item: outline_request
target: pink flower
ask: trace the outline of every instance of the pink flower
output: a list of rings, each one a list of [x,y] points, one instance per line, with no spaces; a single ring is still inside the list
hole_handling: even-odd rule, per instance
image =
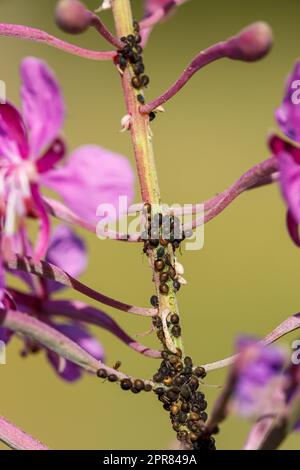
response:
[[[287,220],[287,224],[290,235],[293,241],[300,247],[300,240],[298,230],[298,226],[300,223],[300,149],[295,145],[286,141],[280,137],[276,136],[272,136],[269,143],[272,151],[278,158],[279,162],[279,171],[281,191],[288,207]],[[300,102],[299,98],[300,62],[297,62],[287,82],[284,99],[281,105],[277,110],[275,115],[278,123],[281,129],[287,137],[293,140],[296,144],[300,143]]]
[[[74,321],[67,323],[57,323],[43,314],[43,301],[51,301],[51,295],[56,291],[64,287],[58,283],[53,281],[43,280],[42,284],[43,288],[43,297],[38,294],[32,279],[32,275],[15,271],[14,274],[18,274],[26,284],[30,291],[32,307],[36,304],[36,316],[75,342],[94,357],[99,360],[103,361],[104,357],[104,350],[102,345],[90,333],[88,329],[81,323]],[[77,277],[83,273],[87,265],[87,256],[85,244],[81,238],[73,231],[68,227],[60,225],[55,228],[51,238],[48,250],[46,256],[46,260],[67,271],[71,275]],[[54,370],[60,377],[69,382],[73,382],[79,379],[82,374],[82,369],[75,364],[61,357],[53,351],[46,350],[46,356]],[[26,314],[27,309],[27,305],[22,303],[22,297],[13,299],[7,291],[1,308],[19,309]],[[22,355],[26,356],[31,353],[40,349],[40,345],[32,342],[30,339],[25,337]],[[0,339],[7,344],[13,335],[8,329],[0,327]],[[15,244],[16,251],[18,251],[16,243]]]
[[[153,14],[156,10],[160,8],[164,8],[166,12],[166,13],[172,9],[173,8],[186,2],[188,0],[145,0],[145,8],[146,14]]]
[[[55,76],[45,63],[35,58],[26,58],[21,65],[22,85],[21,89],[22,105],[22,115],[10,102],[0,106],[0,176],[2,192],[0,202],[4,212],[4,234],[9,240],[14,232],[16,214],[22,222],[28,214],[39,219],[41,226],[35,253],[36,258],[43,257],[46,251],[50,234],[50,223],[41,194],[41,184],[53,188],[65,201],[69,208],[89,222],[96,222],[96,208],[101,203],[118,204],[118,196],[127,196],[129,203],[133,196],[133,172],[127,159],[97,146],[85,146],[75,151],[61,167],[56,168],[57,163],[62,160],[65,154],[65,144],[59,136],[65,118],[65,108],[61,91]]]
[[[151,14],[155,12],[158,8],[170,6],[173,7],[175,3],[173,0],[145,0],[145,9],[147,13],[147,14]]]
[[[237,377],[234,396],[235,406],[239,414],[245,417],[250,417],[259,416],[269,408],[281,406],[284,401],[284,394],[281,388],[283,379],[283,370],[285,363],[285,355],[280,348],[269,346],[265,346],[250,338],[243,337],[238,340],[237,349],[239,356],[235,366],[237,373]]]
[[[242,416],[246,418],[257,418],[271,414],[281,413],[285,406],[289,405],[295,394],[299,393],[300,379],[300,371],[299,367],[291,364],[287,365],[287,354],[279,347],[272,345],[266,346],[252,338],[242,337],[237,341],[237,347],[238,357],[234,365],[235,377],[233,395],[233,401],[234,409]],[[300,430],[300,421],[295,427],[296,430]]]
[[[102,362],[104,358],[104,350],[100,343],[96,339],[92,337],[88,331],[83,325],[69,324],[54,324],[52,321],[51,325],[80,346],[94,357]],[[81,378],[82,374],[82,369],[75,364],[62,358],[52,351],[47,351],[47,357],[50,363],[61,378],[69,382],[73,382]]]

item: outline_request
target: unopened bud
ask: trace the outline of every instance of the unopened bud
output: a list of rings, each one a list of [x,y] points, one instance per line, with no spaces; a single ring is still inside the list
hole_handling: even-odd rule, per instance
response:
[[[55,17],[56,22],[59,27],[64,31],[73,34],[78,34],[83,32],[90,26],[92,17],[92,13],[78,0],[59,0],[56,8]]]
[[[258,60],[264,57],[271,49],[273,42],[273,36],[271,28],[266,22],[256,22],[243,29],[235,36],[230,39],[226,44],[226,55],[230,58],[236,60],[248,61],[250,62]]]

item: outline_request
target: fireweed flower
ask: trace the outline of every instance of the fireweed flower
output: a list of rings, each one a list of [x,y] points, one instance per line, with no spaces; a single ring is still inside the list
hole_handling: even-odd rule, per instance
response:
[[[47,301],[51,300],[51,295],[56,291],[64,287],[58,283],[53,281],[43,280],[42,292],[42,296],[37,293],[32,280],[32,276],[28,274],[27,276],[22,275],[22,279],[30,289],[32,298],[38,307],[37,312],[38,317],[43,320],[76,343],[98,360],[104,361],[104,350],[100,343],[90,334],[87,328],[78,322],[64,323],[56,323],[43,315],[43,301]],[[46,260],[67,271],[71,276],[78,277],[85,269],[87,265],[87,257],[86,248],[83,240],[68,227],[60,225],[55,228],[51,238],[48,250],[46,254]],[[50,350],[46,350],[46,354],[50,363],[59,376],[67,381],[72,382],[80,378],[82,374],[82,369],[73,363],[64,359]],[[22,355],[26,356],[31,353],[40,349],[39,344],[34,343],[25,337]],[[7,305],[10,298],[8,292],[2,307],[20,309],[26,313],[26,305],[22,304],[22,299],[16,299],[16,305]],[[9,330],[0,327],[0,339],[7,344],[13,335]],[[14,248],[17,248],[16,242]]]
[[[272,346],[266,346],[251,338],[243,337],[238,340],[237,345],[237,351],[239,355],[234,365],[234,377],[235,375],[232,403],[233,410],[243,417],[246,418],[256,419],[262,416],[273,415],[281,412],[299,390],[300,384],[300,370],[299,366],[291,365],[287,365],[287,356],[284,350],[278,347]],[[300,420],[295,429],[300,431]]]
[[[170,5],[174,6],[174,2],[169,0],[145,0],[145,10],[147,15],[154,13],[156,10],[162,7],[166,7],[169,5]]]
[[[133,173],[127,160],[123,157],[96,146],[84,146],[76,150],[60,167],[56,168],[57,163],[65,157],[65,144],[59,136],[64,120],[65,108],[60,87],[53,73],[44,62],[34,58],[26,58],[21,65],[21,79],[22,115],[10,102],[0,106],[0,182],[2,215],[4,219],[4,238],[10,240],[15,230],[16,215],[23,222],[26,216],[31,215],[38,219],[41,225],[38,242],[34,254],[37,259],[43,257],[46,251],[50,233],[50,223],[41,194],[41,185],[55,190],[71,210],[88,222],[96,223],[96,209],[101,202],[117,206],[119,196],[127,196],[130,203],[133,195]]]
[[[294,142],[290,143],[277,136],[272,136],[270,140],[270,146],[273,153],[277,156],[279,164],[279,176],[282,193],[288,207],[287,220],[287,224],[290,235],[293,241],[300,247],[300,240],[298,231],[298,227],[300,223],[300,150],[297,146],[300,142],[300,109],[299,92],[298,88],[300,83],[300,62],[297,62],[287,82],[284,99],[281,105],[277,110],[275,115],[279,126],[285,135]]]
[[[144,18],[141,24],[142,28],[141,30],[142,42],[145,44],[147,41],[151,32],[152,28],[158,23],[169,17],[170,14],[180,5],[184,3],[189,0],[144,0]]]
[[[164,8],[168,11],[181,4],[187,1],[188,0],[145,0],[145,6],[146,14],[151,14],[155,13],[156,10],[163,7]]]
[[[282,373],[285,363],[285,354],[281,349],[274,347],[261,345],[257,341],[247,338],[242,338],[238,340],[237,349],[239,356],[235,366],[237,377],[235,386],[234,401],[234,406],[237,412],[243,416],[248,418],[262,415],[280,408],[284,402],[284,396],[283,387],[285,379]]]

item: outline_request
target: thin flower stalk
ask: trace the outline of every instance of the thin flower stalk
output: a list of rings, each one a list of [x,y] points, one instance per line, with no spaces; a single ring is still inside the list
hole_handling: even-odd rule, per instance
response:
[[[107,373],[116,375],[119,379],[130,378],[133,380],[135,379],[113,368],[109,367],[97,360],[72,340],[47,324],[22,312],[15,311],[3,310],[0,313],[0,322],[2,326],[11,330],[21,333],[39,343],[51,351],[55,352],[61,357],[79,366],[89,372],[96,374],[99,369],[104,369]],[[150,383],[150,381],[145,381],[145,383]]]
[[[210,209],[205,215],[197,218],[191,222],[187,223],[184,227],[184,230],[194,229],[198,226],[208,222],[212,220],[222,212],[240,195],[245,191],[258,186],[259,187],[261,182],[265,183],[267,180],[267,183],[272,182],[269,178],[278,172],[278,161],[274,156],[263,162],[258,164],[243,175],[229,188],[209,202]]]
[[[254,23],[240,32],[239,34],[223,42],[220,42],[199,53],[186,68],[176,82],[164,93],[152,101],[140,107],[141,113],[148,114],[167,102],[181,90],[198,71],[213,62],[220,59],[229,58],[234,60],[251,61],[257,60],[269,52],[272,44],[272,35],[268,26],[264,23]],[[247,45],[250,36],[257,34],[258,30],[261,37],[261,43],[253,48],[244,47],[244,39]]]
[[[34,438],[17,427],[6,419],[0,415],[0,441],[7,445],[9,447],[14,450],[49,450],[46,446]]]
[[[278,176],[278,161],[274,156],[256,165],[250,169],[243,175],[232,185],[227,189],[213,197],[200,203],[181,208],[169,206],[169,212],[175,215],[193,215],[203,211],[208,212],[208,214],[194,222],[193,228],[194,227],[210,221],[222,212],[239,196],[246,191],[257,188],[277,182]],[[135,213],[143,211],[144,205],[142,204],[135,204],[130,207],[129,214]]]
[[[73,289],[96,301],[127,313],[149,317],[155,316],[157,313],[157,309],[138,307],[115,300],[96,291],[85,285],[71,276],[61,269],[54,265],[45,261],[41,261],[36,263],[30,258],[19,256],[10,256],[10,258],[6,260],[6,264],[9,269],[23,271],[47,279],[55,281],[65,286]]]
[[[290,404],[286,406],[283,412],[276,417],[273,421],[268,432],[264,435],[261,443],[257,448],[257,450],[276,450],[282,443],[288,435],[292,432],[299,421],[300,415],[300,390],[293,398]]]
[[[19,306],[25,306],[27,312],[34,316],[37,316],[43,319],[45,315],[49,319],[57,317],[68,318],[71,320],[97,326],[110,332],[133,350],[149,358],[161,358],[161,352],[157,350],[149,348],[138,342],[131,337],[109,315],[101,310],[95,308],[88,305],[83,302],[72,300],[41,300],[32,295],[10,288],[9,291]]]
[[[115,51],[95,51],[80,47],[57,38],[41,30],[27,26],[12,24],[0,23],[0,36],[11,37],[24,40],[28,40],[40,43],[43,43],[60,50],[83,58],[101,61],[113,60],[117,55]]]
[[[109,315],[104,312],[89,306],[80,301],[61,301],[47,301],[43,302],[43,313],[55,317],[65,317],[101,327],[109,331],[132,349],[137,352],[147,357],[156,359],[161,357],[161,352],[150,348],[136,341],[127,334]]]
[[[291,332],[296,330],[300,328],[300,314],[297,313],[284,321],[279,325],[259,343],[266,345],[272,344],[273,343]],[[227,367],[231,365],[235,362],[239,355],[234,355],[216,362],[210,363],[203,365],[203,366],[207,372],[220,369]]]
[[[78,227],[83,228],[91,233],[95,233],[96,229],[96,225],[90,223],[84,220],[77,215],[69,209],[62,203],[56,200],[49,198],[44,197],[43,201],[44,200],[48,213],[53,216],[59,220]],[[142,241],[139,234],[124,234],[110,230],[106,230],[97,228],[97,232],[98,236],[109,239],[132,243],[138,242]]]

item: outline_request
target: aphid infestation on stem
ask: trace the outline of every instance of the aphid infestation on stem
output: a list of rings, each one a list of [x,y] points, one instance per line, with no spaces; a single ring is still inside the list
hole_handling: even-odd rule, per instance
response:
[[[244,412],[247,403],[257,415],[259,394],[257,365],[262,366],[263,385],[268,387],[271,379],[284,388],[280,406],[263,433],[255,428],[247,443],[247,448],[268,448],[278,442],[278,419],[290,413],[293,430],[297,426],[300,416],[293,415],[291,406],[300,401],[300,379],[291,365],[286,370],[282,354],[264,347],[287,333],[300,327],[299,317],[295,316],[284,322],[260,343],[243,340],[235,357],[201,366],[185,353],[177,294],[185,284],[184,269],[177,259],[177,252],[196,227],[211,220],[219,214],[242,193],[280,180],[289,209],[288,228],[295,243],[300,245],[297,229],[300,222],[300,210],[293,190],[295,173],[299,176],[299,148],[275,135],[268,141],[273,157],[254,166],[228,189],[202,204],[205,213],[189,224],[183,224],[175,207],[165,211],[161,198],[153,150],[153,139],[150,124],[165,103],[176,95],[200,69],[216,60],[227,59],[251,62],[261,59],[271,50],[273,33],[267,24],[259,22],[242,29],[238,34],[199,53],[170,88],[154,100],[147,102],[146,95],[150,80],[143,58],[143,52],[153,27],[187,0],[145,0],[145,16],[140,22],[133,18],[130,0],[106,0],[103,8],[111,7],[115,24],[116,36],[108,30],[100,17],[89,11],[79,0],[59,0],[55,14],[56,22],[66,33],[79,34],[92,27],[113,47],[111,51],[94,51],[78,47],[33,28],[17,25],[0,24],[0,35],[42,42],[66,52],[89,59],[111,61],[121,81],[126,110],[123,128],[130,131],[139,181],[142,203],[137,206],[142,220],[141,236],[125,235],[126,242],[136,243],[149,262],[154,283],[154,291],[147,307],[140,307],[116,300],[90,288],[76,279],[86,267],[86,252],[84,244],[68,227],[62,226],[51,233],[51,217],[94,232],[96,228],[96,207],[101,202],[117,205],[117,198],[125,193],[131,202],[133,194],[133,180],[131,167],[123,157],[96,146],[84,146],[76,150],[65,164],[58,165],[65,155],[65,146],[60,134],[65,109],[62,94],[55,76],[43,61],[26,58],[21,67],[22,84],[23,116],[10,102],[0,106],[1,248],[1,280],[0,339],[8,343],[14,333],[22,334],[24,339],[24,358],[36,351],[44,351],[52,367],[64,380],[76,381],[83,370],[93,373],[102,381],[118,384],[121,390],[133,393],[153,392],[169,415],[171,424],[183,449],[215,450],[215,437],[232,404]],[[119,360],[111,368],[105,364],[103,348],[87,329],[90,324],[107,330],[140,355],[160,360],[149,380],[126,375]],[[106,313],[81,302],[53,299],[52,294],[64,285],[103,305],[107,305],[128,314],[148,317],[160,343],[159,349],[151,349],[134,340]],[[230,364],[234,364],[221,395],[208,418],[203,382],[208,372]],[[278,113],[278,121],[285,134],[299,142],[300,119],[288,100],[289,91]],[[45,448],[42,444],[16,430],[0,417],[0,437],[8,432],[10,436],[1,439],[17,448]],[[28,290],[22,291],[5,285],[4,270],[23,276]],[[37,251],[27,232],[26,221],[32,214],[40,225]],[[42,196],[39,188],[42,184],[55,190],[63,199],[62,203]],[[109,232],[107,237],[125,241],[121,233]],[[187,210],[197,216],[198,204]],[[292,78],[299,79],[300,72],[297,66]],[[57,323],[57,317],[65,319],[66,324]]]

